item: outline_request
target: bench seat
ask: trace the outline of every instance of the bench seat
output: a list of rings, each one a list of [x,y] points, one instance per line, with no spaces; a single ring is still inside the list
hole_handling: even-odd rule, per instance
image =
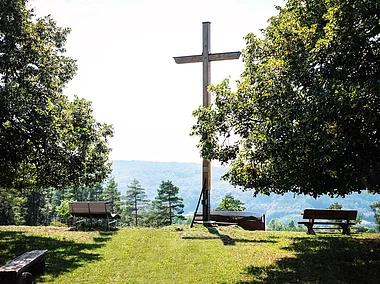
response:
[[[34,276],[39,275],[44,273],[45,265],[44,255],[48,250],[33,250],[25,253],[15,258],[15,259],[0,267],[0,283],[18,283],[15,281],[25,273],[32,274]]]

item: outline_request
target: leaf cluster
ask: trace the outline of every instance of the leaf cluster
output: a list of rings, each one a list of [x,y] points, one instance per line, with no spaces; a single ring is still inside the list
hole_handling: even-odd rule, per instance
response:
[[[268,27],[263,30],[260,38],[252,34],[246,36],[246,48],[242,51],[245,68],[238,83],[238,90],[233,93],[227,79],[218,85],[209,87],[209,91],[216,97],[210,108],[201,107],[193,113],[197,120],[191,134],[200,137],[198,146],[204,158],[218,160],[230,166],[230,170],[224,177],[233,185],[253,190],[254,194],[263,194],[293,192],[297,194],[341,196],[366,189],[380,193],[380,164],[377,158],[380,154],[380,134],[378,127],[380,120],[380,5],[378,1],[332,0],[289,0],[283,8],[278,7],[279,14],[271,18]]]
[[[234,198],[232,194],[228,193],[230,194],[226,194],[221,201],[220,205],[216,208],[215,207],[215,211],[243,211],[247,208],[244,207],[244,202],[243,202],[238,199]]]
[[[111,171],[108,157],[110,150],[108,143],[109,138],[113,136],[112,126],[100,123],[94,119],[90,102],[76,97],[71,101],[61,92],[77,71],[76,61],[65,55],[65,42],[71,29],[58,27],[52,17],[34,18],[33,11],[26,8],[27,0],[6,0],[0,2],[0,169],[0,185],[5,188],[35,188],[39,189],[52,187],[60,189],[67,187],[89,186],[103,181]]]

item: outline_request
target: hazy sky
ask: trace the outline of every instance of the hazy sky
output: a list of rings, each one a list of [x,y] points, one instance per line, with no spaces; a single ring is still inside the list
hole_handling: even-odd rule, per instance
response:
[[[111,142],[112,153],[111,159],[118,160],[174,161],[179,162],[200,162],[200,157],[196,146],[197,138],[188,136],[195,121],[191,113],[202,104],[202,63],[197,63],[177,65],[173,60],[173,56],[196,55],[202,53],[202,22],[211,21],[211,53],[241,51],[245,46],[244,37],[251,32],[259,35],[259,29],[267,27],[267,19],[277,13],[275,6],[284,4],[284,0],[195,0],[191,1],[167,0],[33,0],[29,2],[39,16],[51,14],[60,26],[68,27],[72,29],[66,45],[69,56],[78,61],[78,74],[69,84],[65,92],[71,99],[74,94],[91,101],[96,120],[114,125],[115,135]],[[243,64],[240,58],[236,60],[214,62],[211,64],[212,84],[216,84],[228,76],[232,82],[238,79],[243,70]]]

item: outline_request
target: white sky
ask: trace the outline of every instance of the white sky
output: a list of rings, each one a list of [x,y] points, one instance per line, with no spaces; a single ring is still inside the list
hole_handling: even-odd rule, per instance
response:
[[[211,21],[211,53],[241,51],[245,46],[244,36],[251,32],[259,35],[259,29],[266,27],[268,18],[276,14],[275,5],[284,5],[284,0],[196,0],[190,1],[168,0],[31,0],[30,5],[35,8],[36,16],[52,15],[59,25],[73,29],[66,44],[68,55],[78,61],[78,74],[69,84],[64,93],[71,98],[75,94],[92,102],[95,118],[101,122],[105,122],[114,126],[115,134],[110,143],[112,149],[111,160],[132,160],[190,162],[200,162],[200,157],[196,146],[197,138],[188,136],[195,120],[192,116],[192,111],[202,104],[202,63],[182,64],[175,64],[173,56],[197,55],[202,53],[202,22]],[[232,82],[238,79],[244,68],[242,60],[211,62],[212,85],[219,83],[228,76]]]

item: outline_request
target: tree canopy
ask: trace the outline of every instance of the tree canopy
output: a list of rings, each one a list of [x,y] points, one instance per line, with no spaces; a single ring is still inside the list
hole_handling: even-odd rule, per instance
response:
[[[230,165],[230,169],[224,178],[234,185],[253,190],[254,194],[263,194],[292,192],[299,194],[341,196],[367,189],[380,194],[380,130],[380,21],[380,1],[362,0],[288,0],[284,7],[277,7],[279,14],[271,18],[261,37],[249,33],[246,37],[246,48],[242,51],[245,69],[237,83],[237,90],[233,92],[228,80],[224,80],[221,84],[209,87],[209,91],[216,97],[210,108],[201,107],[193,113],[198,120],[191,133],[200,137],[198,146],[203,157]]]
[[[109,157],[110,149],[108,145],[109,138],[113,136],[113,128],[109,125],[97,122],[92,115],[91,103],[76,96],[72,102],[62,93],[65,86],[75,75],[77,68],[75,60],[65,55],[65,44],[69,29],[58,27],[52,17],[36,18],[31,10],[26,9],[27,0],[5,0],[0,2],[0,170],[0,182],[2,188],[58,188],[86,186],[93,185],[104,180],[111,171]]]

